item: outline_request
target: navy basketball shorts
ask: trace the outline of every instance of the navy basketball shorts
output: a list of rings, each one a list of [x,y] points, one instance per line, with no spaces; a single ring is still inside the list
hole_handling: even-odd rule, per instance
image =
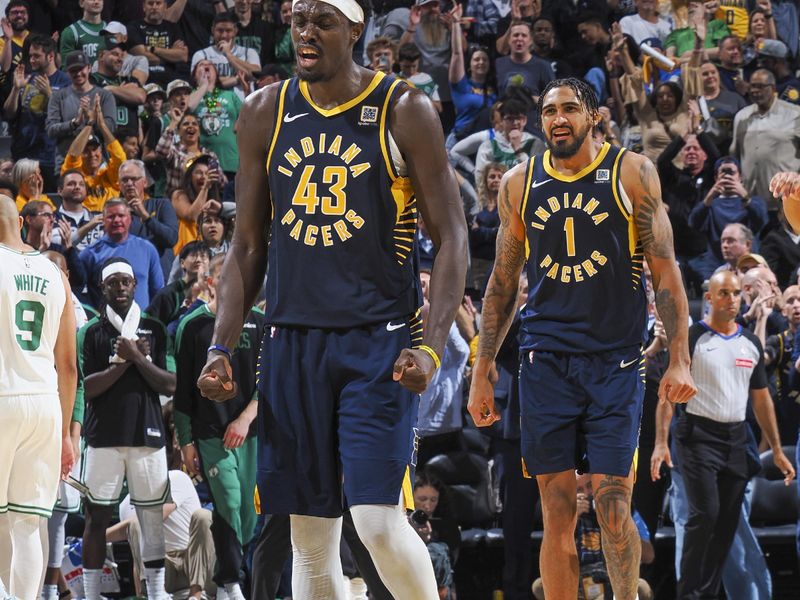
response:
[[[267,329],[262,348],[259,384],[260,392],[258,482],[262,513],[338,517],[346,507],[363,504],[397,505],[402,493],[410,500],[412,471],[415,460],[415,434],[419,397],[392,380],[393,366],[402,349],[411,347],[410,326],[399,321],[344,330],[274,327]]]
[[[531,475],[556,473],[577,468],[583,472],[625,477],[629,474],[637,448],[644,395],[644,360],[640,346],[636,346],[602,353],[581,354],[540,351],[526,351],[522,354],[520,371],[521,447],[525,468]]]

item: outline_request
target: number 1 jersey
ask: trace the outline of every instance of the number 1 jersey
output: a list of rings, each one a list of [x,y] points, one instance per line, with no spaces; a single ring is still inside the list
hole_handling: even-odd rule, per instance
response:
[[[17,395],[55,394],[59,391],[54,361],[54,350],[66,297],[59,268],[38,252],[20,252],[0,244],[0,318],[3,332],[0,336],[0,396]]]
[[[350,328],[414,315],[421,303],[414,249],[417,215],[416,201],[409,178],[401,175],[402,160],[389,132],[391,103],[406,87],[396,79],[377,72],[366,89],[353,100],[326,110],[314,104],[306,83],[295,78],[284,82],[279,91],[273,137],[270,143],[267,166],[272,205],[272,220],[269,243],[266,301],[266,319],[269,324],[322,328]]]
[[[560,173],[551,166],[550,150],[529,160],[521,213],[526,229],[526,247],[529,294],[521,315],[521,349],[573,353],[597,353],[643,344],[647,309],[643,269],[643,255],[632,213],[632,205],[620,182],[620,168],[625,150],[604,144],[593,162],[575,175],[569,176]]]

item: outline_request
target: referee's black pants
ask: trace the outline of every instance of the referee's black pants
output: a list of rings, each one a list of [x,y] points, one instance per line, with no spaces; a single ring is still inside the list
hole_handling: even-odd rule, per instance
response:
[[[750,475],[750,468],[747,457],[747,423],[722,423],[684,413],[679,417],[675,430],[675,445],[678,462],[684,479],[689,508],[689,517],[686,526],[677,595],[679,599],[716,599],[719,592],[723,567],[737,528],[746,485]]]

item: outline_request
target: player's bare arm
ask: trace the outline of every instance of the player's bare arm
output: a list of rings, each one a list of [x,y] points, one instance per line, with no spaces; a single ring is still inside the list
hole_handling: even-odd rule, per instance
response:
[[[483,303],[478,352],[473,372],[468,409],[477,427],[489,426],[500,418],[495,409],[493,387],[497,377],[494,368],[495,358],[512,322],[516,304],[520,275],[525,262],[525,227],[520,214],[520,207],[524,190],[524,182],[528,161],[514,167],[503,176],[498,197],[498,210],[501,222],[496,241],[496,258]]]
[[[770,182],[769,191],[777,198],[782,199],[783,211],[789,224],[795,232],[800,231],[800,174],[789,172],[780,172],[773,176]]]
[[[633,153],[626,153],[623,158],[621,181],[633,204],[633,218],[644,253],[651,271],[656,298],[656,307],[665,329],[669,345],[670,363],[660,382],[658,398],[675,403],[686,403],[696,392],[690,372],[690,361],[688,343],[688,303],[674,252],[673,234],[663,201],[657,171],[652,162],[643,156]]]
[[[268,150],[274,126],[275,104],[279,83],[249,95],[239,115],[237,133],[240,164],[236,179],[237,226],[217,283],[217,314],[212,343],[233,350],[239,337],[245,319],[263,283],[267,265],[267,245],[271,214],[271,204],[266,166]],[[208,360],[198,380],[201,393],[210,400],[223,401],[235,396],[236,390],[228,357],[222,352],[209,352]]]
[[[443,354],[449,331],[463,297],[467,265],[467,233],[465,217],[456,179],[445,152],[443,136],[438,116],[429,99],[421,91],[408,89],[393,106],[391,132],[406,162],[419,207],[437,251],[435,264],[431,274],[430,289],[431,306],[425,328],[423,344],[433,349],[440,358]],[[402,385],[417,393],[424,391],[435,371],[433,359],[422,350],[404,350],[395,366],[395,377]]]
[[[62,442],[61,465],[61,476],[66,477],[69,473],[75,460],[70,430],[70,426],[77,386],[76,325],[71,290],[67,277],[61,272],[62,282],[65,290],[66,300],[60,319],[59,328],[54,348],[54,357],[57,374],[58,389],[62,418],[61,436]]]

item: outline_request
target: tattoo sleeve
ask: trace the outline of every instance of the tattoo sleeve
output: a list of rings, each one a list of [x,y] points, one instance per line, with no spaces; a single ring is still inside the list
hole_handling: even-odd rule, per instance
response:
[[[635,222],[643,249],[647,256],[674,260],[674,249],[672,231],[662,200],[658,175],[653,164],[648,160],[642,164],[639,174],[642,190],[640,201],[634,209]]]
[[[681,348],[670,347],[671,351],[675,351],[688,361],[688,304],[680,272],[675,258],[672,230],[662,199],[660,185],[656,169],[650,160],[645,160],[639,169],[638,175],[640,184],[637,201],[634,205],[634,220],[642,247],[650,268],[654,289],[656,293],[656,308],[664,326],[667,337],[671,345],[677,340]]]
[[[519,232],[514,230],[513,221],[519,219],[510,196],[508,179],[504,179],[498,198],[498,210],[501,221],[496,242],[496,256],[493,271],[488,284],[483,304],[478,356],[494,360],[510,325],[515,307],[520,274],[525,260],[524,226],[520,238]]]

